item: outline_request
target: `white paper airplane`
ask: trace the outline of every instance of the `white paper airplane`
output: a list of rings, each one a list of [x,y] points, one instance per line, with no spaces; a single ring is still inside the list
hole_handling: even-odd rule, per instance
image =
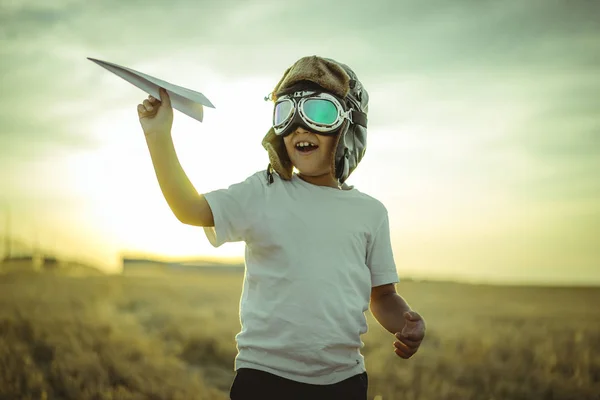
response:
[[[170,98],[172,107],[189,116],[201,122],[203,119],[203,106],[215,108],[213,104],[201,93],[179,86],[172,84],[162,80],[134,70],[116,64],[87,57],[90,60],[146,92],[156,98],[160,100],[159,88],[162,87],[167,90]]]

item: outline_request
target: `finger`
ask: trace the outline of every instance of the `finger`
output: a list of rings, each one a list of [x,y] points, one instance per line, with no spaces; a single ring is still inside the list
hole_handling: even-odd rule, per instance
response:
[[[399,340],[407,346],[411,348],[417,348],[421,345],[422,341],[420,340],[411,340],[403,338],[399,338]]]
[[[395,341],[393,344],[395,348],[401,350],[406,353],[410,353],[413,349],[404,343],[403,343],[400,341]]]
[[[147,112],[145,108],[142,104],[138,104],[137,107],[138,114],[141,116],[145,116],[146,112]]]
[[[152,111],[154,108],[147,99],[143,101],[143,104],[146,110],[148,111]]]
[[[403,332],[396,335],[397,338],[404,341],[404,340],[418,342],[422,341],[424,337],[424,333],[422,332]]]
[[[149,95],[148,98],[149,102],[153,104],[155,104],[157,100],[156,98],[151,95]]]
[[[160,96],[161,101],[164,102],[165,106],[167,106],[167,107],[171,106],[170,97],[166,89],[165,89],[161,87],[159,90]]]
[[[394,352],[400,357],[405,359],[409,359],[414,353],[407,352],[397,348],[395,348]]]
[[[411,348],[404,344],[405,343],[399,342],[398,341],[393,343],[396,350],[398,350],[396,354],[401,353],[404,355],[409,357],[415,354],[417,350],[416,348]]]
[[[420,342],[424,339],[424,335],[423,334],[415,333],[410,333],[406,334],[403,334],[400,339],[404,341],[411,342]]]
[[[424,332],[420,330],[413,330],[405,328],[402,332],[395,333],[395,337],[401,340],[416,341],[422,341],[424,337]]]

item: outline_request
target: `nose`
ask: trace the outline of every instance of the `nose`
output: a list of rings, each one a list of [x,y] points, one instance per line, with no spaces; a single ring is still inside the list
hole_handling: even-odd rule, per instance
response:
[[[297,127],[295,131],[292,133],[296,134],[307,133],[312,133],[312,132],[302,127]]]

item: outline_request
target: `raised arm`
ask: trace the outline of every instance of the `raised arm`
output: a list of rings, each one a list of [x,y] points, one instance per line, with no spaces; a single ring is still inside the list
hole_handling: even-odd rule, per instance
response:
[[[138,115],[143,129],[155,172],[162,192],[170,208],[178,220],[187,225],[210,227],[214,226],[214,221],[211,209],[203,195],[198,193],[181,166],[174,147],[171,132],[173,117],[173,112],[168,93],[162,88],[160,89],[161,101],[150,96],[137,106]]]

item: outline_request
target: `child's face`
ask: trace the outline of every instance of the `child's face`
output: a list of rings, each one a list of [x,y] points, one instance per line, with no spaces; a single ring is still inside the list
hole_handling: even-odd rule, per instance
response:
[[[284,141],[288,155],[292,163],[302,175],[314,177],[326,175],[332,176],[331,171],[331,158],[336,140],[336,136],[328,136],[316,134],[303,128],[299,127],[293,132],[284,138]],[[302,143],[309,143],[314,146],[298,146]]]

